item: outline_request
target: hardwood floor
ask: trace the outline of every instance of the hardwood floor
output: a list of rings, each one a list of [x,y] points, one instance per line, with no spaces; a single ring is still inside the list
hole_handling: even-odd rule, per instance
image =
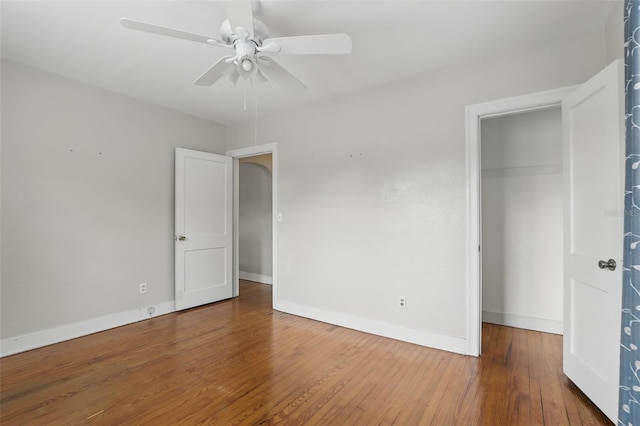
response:
[[[104,424],[278,424],[366,425],[383,424],[412,425],[551,425],[610,424],[604,415],[561,373],[561,336],[484,324],[483,355],[479,358],[466,357],[317,322],[271,310],[271,287],[242,281],[240,298],[160,317],[0,359],[0,421],[3,425]]]

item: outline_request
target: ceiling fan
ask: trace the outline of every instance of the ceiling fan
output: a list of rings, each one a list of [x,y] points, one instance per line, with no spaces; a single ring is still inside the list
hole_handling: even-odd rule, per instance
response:
[[[195,80],[194,85],[211,86],[223,76],[234,84],[241,78],[257,83],[270,80],[292,92],[299,92],[307,87],[294,76],[275,61],[270,55],[337,54],[347,54],[351,52],[352,44],[350,37],[346,34],[330,34],[269,38],[267,27],[253,17],[252,1],[229,1],[225,3],[228,19],[224,20],[220,28],[221,40],[213,37],[124,18],[119,21],[126,28],[212,45],[234,50],[234,54],[220,59]]]

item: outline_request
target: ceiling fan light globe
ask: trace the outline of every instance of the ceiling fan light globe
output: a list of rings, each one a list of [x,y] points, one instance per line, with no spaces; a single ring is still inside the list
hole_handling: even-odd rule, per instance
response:
[[[248,59],[244,59],[241,61],[241,65],[242,69],[246,72],[250,72],[253,69],[254,65],[252,61]]]
[[[236,66],[237,74],[241,77],[248,79],[252,79],[255,75],[258,70],[258,66],[254,58],[248,56],[237,59]]]

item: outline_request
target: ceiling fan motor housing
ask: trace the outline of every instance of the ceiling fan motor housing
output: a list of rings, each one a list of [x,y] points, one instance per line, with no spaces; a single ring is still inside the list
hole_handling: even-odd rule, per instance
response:
[[[267,37],[267,31],[266,26],[259,21],[254,19],[253,38],[249,35],[244,34],[239,29],[233,30],[228,18],[222,22],[220,31],[222,40],[234,46],[236,54],[233,59],[238,75],[246,79],[251,79],[258,73],[257,52],[257,47],[261,46],[263,39]],[[249,32],[243,29],[248,34]]]

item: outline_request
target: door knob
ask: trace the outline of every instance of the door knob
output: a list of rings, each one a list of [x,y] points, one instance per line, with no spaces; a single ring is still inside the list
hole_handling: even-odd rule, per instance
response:
[[[601,259],[598,263],[598,267],[601,269],[608,269],[613,272],[616,268],[616,263],[614,259],[609,259],[608,261],[602,260]]]
[[[176,238],[180,241],[184,241],[186,240],[186,236],[182,235],[180,235]]]

